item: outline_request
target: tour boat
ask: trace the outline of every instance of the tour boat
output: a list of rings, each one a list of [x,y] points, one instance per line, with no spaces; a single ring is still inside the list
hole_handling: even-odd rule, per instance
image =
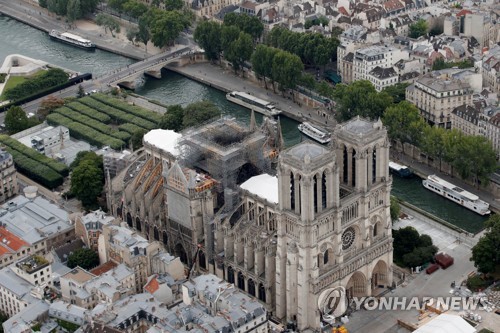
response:
[[[281,111],[277,109],[273,103],[263,100],[244,92],[232,91],[234,92],[227,93],[226,96],[227,100],[255,111],[267,116],[271,117],[275,117],[281,113]]]
[[[64,43],[82,48],[88,50],[95,50],[96,46],[96,45],[89,40],[83,38],[79,36],[66,32],[62,32],[55,30],[51,30],[49,33],[50,38],[54,40],[60,41]]]
[[[390,161],[389,164],[389,168],[392,173],[395,174],[400,177],[405,178],[411,177],[413,174],[412,172],[407,166],[403,165]]]
[[[314,126],[310,123],[306,122],[304,122],[299,125],[298,126],[299,131],[311,138],[323,144],[325,144],[331,141],[331,134],[325,130],[318,127]]]
[[[434,175],[429,175],[427,179],[423,180],[423,186],[428,189],[460,205],[481,215],[486,215],[490,214],[489,204],[481,200],[480,200],[478,196],[467,191]]]

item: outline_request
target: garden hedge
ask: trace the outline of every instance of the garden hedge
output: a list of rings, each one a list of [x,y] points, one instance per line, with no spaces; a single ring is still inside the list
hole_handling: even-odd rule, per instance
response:
[[[119,127],[120,131],[124,131],[132,135],[136,132],[140,131],[144,131],[144,129],[143,128],[130,123],[124,123],[126,124],[119,125]]]
[[[103,123],[107,124],[110,122],[111,118],[107,115],[94,109],[87,106],[77,101],[65,105],[68,107],[87,116]]]
[[[153,111],[148,110],[138,106],[128,104],[128,103],[112,97],[102,94],[93,94],[91,97],[96,100],[113,107],[121,110],[125,112],[142,118],[146,120],[151,121],[157,124],[159,124],[162,118],[161,115]]]
[[[85,141],[92,145],[94,145],[98,147],[107,146],[111,147],[112,149],[119,150],[126,147],[126,143],[121,140],[102,133],[90,127],[80,123],[76,122],[69,118],[59,113],[53,113],[48,115],[46,119],[49,124],[61,125],[68,128],[72,137],[76,139]]]
[[[110,116],[113,121],[118,124],[131,123],[144,129],[149,130],[154,129],[158,127],[155,123],[136,116],[132,115],[91,98],[89,95],[80,99],[78,101],[92,108],[102,112]]]
[[[64,164],[46,156],[40,153],[34,149],[26,146],[18,141],[6,135],[0,135],[0,142],[6,146],[14,150],[30,159],[35,161],[50,168],[64,177],[68,175],[69,171],[68,167]]]

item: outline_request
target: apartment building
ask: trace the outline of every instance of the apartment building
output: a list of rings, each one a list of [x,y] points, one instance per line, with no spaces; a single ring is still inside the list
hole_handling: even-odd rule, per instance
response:
[[[384,68],[377,66],[372,70],[368,73],[367,78],[373,85],[377,91],[381,91],[385,88],[393,85],[399,82],[399,76],[393,67]]]
[[[489,139],[493,146],[497,154],[497,160],[500,159],[500,113],[495,114],[497,115],[492,116],[488,122],[486,124],[486,137]]]
[[[451,128],[451,112],[457,107],[465,104],[472,105],[472,90],[470,84],[445,73],[435,72],[431,72],[421,77],[406,89],[406,99],[418,107],[423,117],[430,123],[447,128]]]
[[[486,128],[487,118],[481,111],[477,109],[473,106],[467,105],[461,105],[453,110],[451,114],[451,124],[452,128],[456,129],[467,135],[486,135]]]
[[[18,194],[17,171],[14,166],[12,155],[0,148],[0,203],[3,203],[10,198]]]
[[[117,301],[123,297],[134,294],[136,291],[135,278],[133,270],[121,264],[99,275],[94,274],[79,267],[77,267],[64,275],[60,277],[61,292],[63,301],[87,309],[92,309],[100,302],[105,302],[109,304]]]
[[[0,249],[0,268],[8,265],[20,259],[30,255],[44,255],[52,249],[64,244],[75,238],[74,227],[69,219],[67,212],[43,198],[39,197],[29,199],[22,195],[19,196],[12,198],[6,203],[0,207],[0,234],[1,240]]]
[[[51,265],[43,257],[37,256],[30,256],[0,270],[0,312],[1,312],[11,317],[20,312],[31,304],[38,302],[43,296],[40,291],[35,290],[39,287],[43,292],[43,287],[51,284],[51,273],[52,275]]]
[[[377,45],[359,49],[354,52],[353,67],[353,81],[362,80],[367,80],[370,72],[377,67],[387,68],[393,66],[402,59],[409,59],[408,51],[395,48],[391,46],[383,46]]]
[[[103,233],[99,241],[99,255],[102,262],[113,261],[119,264],[122,263],[131,268],[135,274],[135,284],[137,292],[141,292],[143,287],[147,283],[147,279],[152,273],[152,260],[153,256],[161,252],[162,246],[158,241],[149,241],[134,231],[122,226],[106,225],[103,229]]]
[[[75,232],[76,236],[83,240],[84,243],[90,248],[95,251],[99,250],[98,249],[98,239],[102,232],[104,226],[112,224],[117,218],[108,215],[101,210],[97,210],[81,216],[82,215],[76,216],[75,223]]]

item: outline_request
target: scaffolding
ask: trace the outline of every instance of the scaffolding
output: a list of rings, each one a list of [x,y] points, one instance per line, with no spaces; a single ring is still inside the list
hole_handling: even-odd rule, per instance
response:
[[[220,191],[226,188],[234,188],[243,181],[246,176],[264,172],[273,173],[271,161],[275,160],[281,147],[275,143],[281,140],[275,137],[279,127],[275,121],[265,120],[262,126],[258,129],[252,121],[250,128],[230,117],[224,117],[208,123],[185,131],[179,143],[181,154],[181,164],[192,169],[204,171],[217,180],[220,185]]]

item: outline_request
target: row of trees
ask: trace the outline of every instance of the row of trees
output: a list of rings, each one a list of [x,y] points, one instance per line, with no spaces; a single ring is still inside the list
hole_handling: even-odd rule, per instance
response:
[[[323,67],[331,61],[336,59],[337,52],[337,48],[340,43],[337,37],[341,32],[341,30],[334,31],[331,38],[325,37],[324,35],[317,33],[303,33],[293,32],[286,28],[276,26],[268,33],[266,42],[270,46],[275,47],[289,52],[298,56],[306,66]]]
[[[498,250],[500,247],[500,215],[494,214],[485,223],[485,232],[476,245],[472,249],[472,256],[469,260],[473,261],[475,266],[480,273],[488,274],[500,272],[500,253]]]
[[[39,124],[39,122],[36,118],[32,117],[33,118],[28,118],[25,111],[21,107],[17,106],[12,106],[6,113],[4,122],[6,130],[8,134],[14,134]]]
[[[342,122],[358,115],[374,119],[381,117],[388,130],[388,135],[393,140],[415,145],[430,158],[439,160],[440,166],[443,161],[449,164],[464,179],[470,179],[476,184],[488,184],[489,176],[497,167],[494,150],[490,142],[482,136],[467,136],[456,130],[448,130],[438,127],[432,127],[422,118],[418,109],[410,103],[403,100],[405,85],[400,85],[389,88],[378,93],[369,81],[360,80],[348,85],[339,84],[333,92],[333,97],[337,103],[337,119]],[[394,101],[400,101],[397,105]]]
[[[49,11],[61,16],[67,16],[68,20],[71,22],[86,16],[94,11],[99,3],[99,0],[39,0],[38,3],[43,8],[47,8]]]
[[[463,69],[464,68],[469,68],[474,67],[474,65],[473,61],[468,59],[456,62],[447,62],[442,58],[437,58],[439,59],[435,60],[432,66],[432,70],[438,70],[456,67]]]
[[[224,21],[222,25],[214,21],[205,21],[199,24],[195,30],[194,35],[194,40],[205,50],[205,54],[208,59],[212,61],[219,60],[223,54],[226,59],[231,62],[235,71],[239,70],[245,62],[250,60],[254,47],[254,43],[261,37],[263,30],[263,25],[257,17],[249,16],[245,14],[237,15],[239,14],[230,13],[224,17]]]
[[[267,90],[266,77],[270,79],[273,85],[273,90],[275,87],[273,82],[277,82],[281,91],[284,91],[288,89],[294,89],[301,79],[304,68],[303,64],[299,57],[288,52],[261,44],[259,44],[256,49],[251,58],[252,67],[258,77],[263,79]]]
[[[485,137],[465,135],[461,132],[455,129],[449,130],[439,127],[430,127],[421,116],[418,109],[409,102],[404,101],[386,109],[383,118],[383,122],[387,126],[389,137],[394,140],[404,143],[409,143],[418,147],[429,157],[435,160],[439,160],[440,168],[443,161],[450,164],[460,175],[464,179],[470,179],[476,184],[487,184],[489,180],[489,175],[497,169],[497,163],[495,157],[496,155],[491,144]]]

